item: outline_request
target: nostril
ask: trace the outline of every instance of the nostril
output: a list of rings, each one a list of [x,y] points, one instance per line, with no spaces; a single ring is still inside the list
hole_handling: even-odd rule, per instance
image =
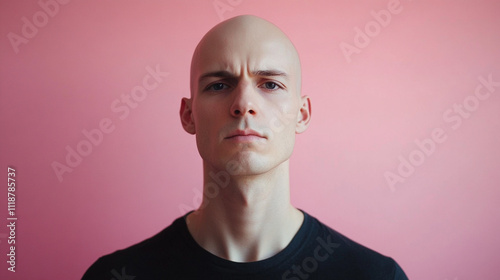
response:
[[[234,114],[239,115],[240,114],[240,110],[236,110],[235,109]]]
[[[255,115],[255,111],[251,109],[250,108],[249,113],[253,115],[254,113]]]

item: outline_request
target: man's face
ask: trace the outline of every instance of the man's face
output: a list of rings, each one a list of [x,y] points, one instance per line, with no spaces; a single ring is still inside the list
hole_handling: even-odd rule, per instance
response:
[[[183,106],[191,109],[188,116],[192,124],[192,129],[187,131],[195,134],[199,152],[205,163],[215,170],[228,170],[228,163],[238,166],[238,175],[255,175],[269,171],[290,158],[295,140],[295,133],[304,131],[304,107],[307,111],[307,123],[309,116],[309,99],[300,97],[300,70],[294,49],[280,36],[275,37],[266,35],[254,34],[249,30],[235,34],[233,29],[223,30],[208,35],[201,42],[192,64],[192,97]]]

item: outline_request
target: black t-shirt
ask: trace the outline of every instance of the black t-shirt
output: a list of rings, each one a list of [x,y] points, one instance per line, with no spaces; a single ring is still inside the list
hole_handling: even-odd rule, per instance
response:
[[[355,242],[340,234],[317,220],[303,211],[304,215],[303,223],[289,245],[276,255],[260,261],[241,263],[231,261],[215,256],[198,245],[189,233],[184,216],[177,219],[169,226],[154,236],[130,247],[99,258],[87,271],[82,280],[107,280],[114,279],[118,280],[189,279],[230,279],[234,280],[245,279],[280,279],[284,280],[321,279],[372,279],[403,280],[408,279],[397,263],[391,258],[382,255]]]

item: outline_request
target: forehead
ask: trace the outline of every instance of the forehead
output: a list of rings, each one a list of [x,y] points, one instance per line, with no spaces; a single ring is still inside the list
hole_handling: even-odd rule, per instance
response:
[[[293,75],[293,56],[290,48],[279,39],[267,38],[260,38],[253,36],[244,37],[240,35],[232,38],[228,38],[217,36],[202,42],[197,54],[196,61],[193,65],[195,71],[198,76],[205,72],[219,71],[223,70],[238,74],[243,71],[252,71],[272,69],[278,70]]]

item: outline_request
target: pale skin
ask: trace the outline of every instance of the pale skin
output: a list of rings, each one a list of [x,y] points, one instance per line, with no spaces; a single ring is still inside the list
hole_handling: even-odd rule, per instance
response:
[[[194,239],[202,248],[219,257],[236,262],[248,262],[266,259],[278,253],[288,245],[302,224],[304,218],[302,213],[290,203],[289,160],[293,150],[296,134],[304,132],[309,125],[311,114],[310,98],[301,94],[300,62],[294,46],[283,32],[271,23],[254,16],[240,16],[221,23],[210,30],[201,40],[194,53],[191,68],[191,98],[182,98],[180,116],[183,127],[188,133],[196,135],[197,146],[203,162],[204,196],[202,206],[187,216],[188,229]],[[214,179],[214,173],[225,179],[224,184]],[[214,196],[214,185],[218,191]]]

